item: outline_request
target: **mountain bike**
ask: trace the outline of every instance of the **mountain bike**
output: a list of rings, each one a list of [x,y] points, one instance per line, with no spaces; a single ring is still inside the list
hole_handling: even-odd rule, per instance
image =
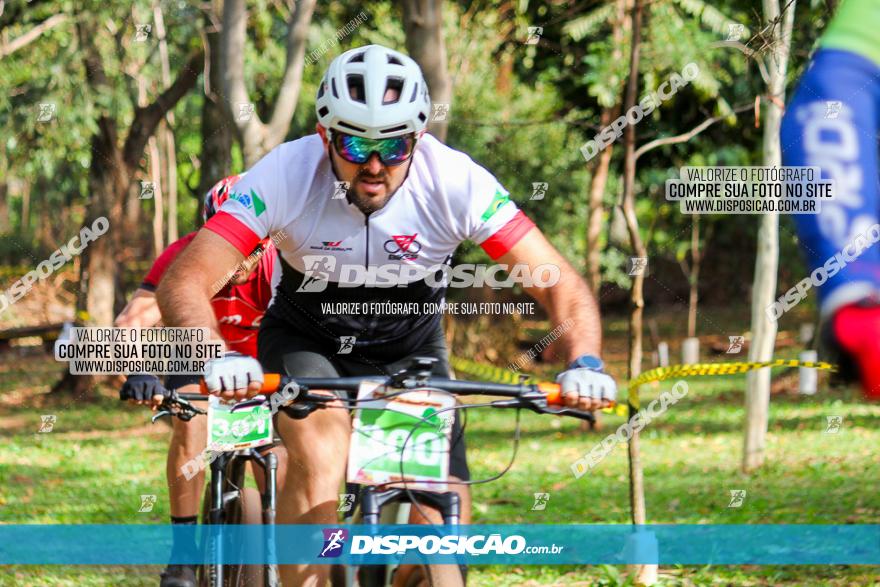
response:
[[[356,414],[348,460],[348,488],[355,488],[356,502],[344,522],[378,527],[379,523],[407,523],[408,512],[404,506],[419,508],[424,505],[438,509],[446,526],[456,527],[459,522],[459,495],[454,492],[427,489],[432,484],[445,486],[442,474],[438,480],[407,469],[404,455],[411,440],[422,438],[424,446],[431,445],[436,450],[436,440],[419,424],[428,423],[442,413],[479,407],[525,409],[542,414],[564,415],[593,422],[593,413],[562,407],[560,387],[555,383],[519,384],[504,384],[445,379],[431,376],[435,358],[416,358],[409,368],[386,378],[369,377],[304,378],[265,374],[261,394],[268,395],[283,389],[289,397],[291,388],[295,397],[278,408],[294,418],[303,418],[316,409],[339,407],[389,413],[389,402],[396,398],[407,403],[428,405],[426,398],[436,403],[438,395],[453,399],[452,406],[425,409],[410,422],[411,431],[400,433],[397,426],[368,430],[369,426],[356,426],[368,420]],[[343,573],[333,572],[332,577],[333,587],[384,587],[392,584],[396,565],[368,565],[357,568],[345,567]],[[355,445],[362,449],[366,445],[355,443],[361,434],[374,434],[379,430],[390,455],[399,456],[399,472],[388,476],[387,457],[382,460],[387,466],[358,477],[360,463],[380,461],[383,442],[366,442],[374,451],[365,458],[355,454]],[[456,565],[422,564],[423,576],[412,581],[424,580],[433,587],[457,587],[465,585],[465,569]],[[503,399],[473,404],[456,404],[455,396],[495,396]],[[336,390],[359,393],[357,398],[312,394],[309,390]],[[513,457],[506,470],[492,479],[463,482],[469,484],[491,481],[498,478],[512,466],[519,440],[519,417],[517,417]],[[434,462],[425,447],[421,455],[423,463]],[[237,407],[267,401],[257,398],[239,403]],[[419,444],[414,441],[411,454],[419,454]],[[448,450],[446,450],[446,468],[439,468],[448,474]],[[373,387],[364,393],[365,385]],[[428,395],[414,396],[418,392]]]
[[[248,504],[261,503],[261,517],[268,534],[262,544],[267,550],[267,560],[274,561],[275,536],[273,532],[276,514],[277,456],[270,450],[280,443],[274,439],[269,443],[258,447],[224,451],[221,447],[211,453],[210,480],[206,487],[202,505],[201,524],[240,524],[253,521],[247,519]],[[261,566],[259,570],[252,565],[232,564],[213,564],[200,566],[197,575],[199,587],[238,587],[263,585],[267,587],[278,587],[280,583],[277,564],[270,563]],[[208,417],[208,411],[192,405],[191,401],[204,401],[206,396],[198,394],[181,394],[170,390],[152,421],[166,416],[188,421],[199,414]],[[245,488],[245,471],[247,462],[252,462],[265,473],[266,482],[263,494],[252,488]],[[223,560],[223,540],[209,538],[206,545],[214,560]]]

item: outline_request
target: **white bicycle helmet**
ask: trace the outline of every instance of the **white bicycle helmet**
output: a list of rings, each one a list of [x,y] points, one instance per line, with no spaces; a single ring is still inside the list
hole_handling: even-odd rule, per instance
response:
[[[346,51],[331,62],[319,87],[316,103],[316,110],[319,123],[326,128],[365,138],[378,139],[422,131],[426,127],[431,105],[427,86],[420,68],[414,60],[404,54],[379,45],[369,45]],[[387,89],[398,89],[398,98],[388,102],[384,100]]]

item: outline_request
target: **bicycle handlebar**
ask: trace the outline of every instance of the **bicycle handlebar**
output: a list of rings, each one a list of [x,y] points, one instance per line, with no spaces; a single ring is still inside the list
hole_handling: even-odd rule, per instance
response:
[[[460,396],[473,395],[486,395],[508,398],[508,400],[492,402],[495,407],[521,407],[540,413],[547,413],[570,416],[591,421],[595,419],[592,413],[564,407],[560,385],[550,382],[541,382],[534,384],[510,384],[470,381],[420,376],[409,373],[402,373],[385,378],[387,382],[393,388],[405,391],[428,388],[444,391]],[[280,391],[292,384],[297,393],[294,403],[310,403],[318,407],[339,398],[301,393],[313,390],[324,390],[357,391],[363,382],[378,379],[370,376],[322,378],[283,376],[279,374],[264,374],[264,379],[260,391],[249,395],[266,395]],[[200,389],[204,395],[210,394],[203,379],[200,383]],[[558,409],[547,409],[551,405]]]

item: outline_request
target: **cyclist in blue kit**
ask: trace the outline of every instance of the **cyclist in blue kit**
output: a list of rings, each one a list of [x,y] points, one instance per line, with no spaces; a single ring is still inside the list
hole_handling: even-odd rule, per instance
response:
[[[820,46],[787,107],[781,129],[783,164],[787,166],[813,166],[821,168],[823,179],[835,180],[834,200],[822,201],[820,214],[794,216],[810,269],[829,277],[819,288],[820,312],[834,348],[857,367],[866,397],[880,400],[880,295],[880,248],[873,246],[880,219],[880,185],[878,181],[878,130],[880,123],[880,0],[844,0],[820,41]]]

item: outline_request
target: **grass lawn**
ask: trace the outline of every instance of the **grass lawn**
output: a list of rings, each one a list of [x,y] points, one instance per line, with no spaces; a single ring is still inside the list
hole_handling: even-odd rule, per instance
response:
[[[783,393],[773,395],[766,467],[751,476],[740,473],[744,376],[688,380],[689,394],[644,430],[641,442],[649,523],[880,523],[880,450],[880,406],[864,405],[852,389],[824,390],[812,398]],[[0,523],[166,523],[169,517],[163,465],[170,428],[164,424],[149,425],[148,412],[119,404],[109,388],[104,397],[88,404],[45,396],[59,372],[58,366],[44,356],[20,357],[8,354],[0,360]],[[590,473],[575,481],[568,466],[624,421],[621,417],[605,416],[603,432],[582,432],[577,421],[522,413],[522,441],[513,469],[496,482],[474,486],[475,516],[478,523],[627,523],[629,519],[626,447],[621,445]],[[878,567],[687,567],[661,567],[661,585],[880,585]],[[158,567],[16,567],[0,567],[0,585],[132,586],[157,584]],[[628,585],[624,567],[494,567],[472,567],[469,584],[478,586],[549,585]],[[492,476],[504,467],[512,454],[513,411],[470,410],[466,434],[473,478]],[[151,513],[138,513],[142,493],[160,496]],[[838,434],[825,433],[828,415],[843,415],[843,426]],[[51,433],[37,434],[42,413],[58,417]],[[643,402],[671,387],[672,381],[643,388]],[[531,511],[536,491],[550,493],[545,511]],[[747,490],[742,507],[728,508],[731,489]]]

